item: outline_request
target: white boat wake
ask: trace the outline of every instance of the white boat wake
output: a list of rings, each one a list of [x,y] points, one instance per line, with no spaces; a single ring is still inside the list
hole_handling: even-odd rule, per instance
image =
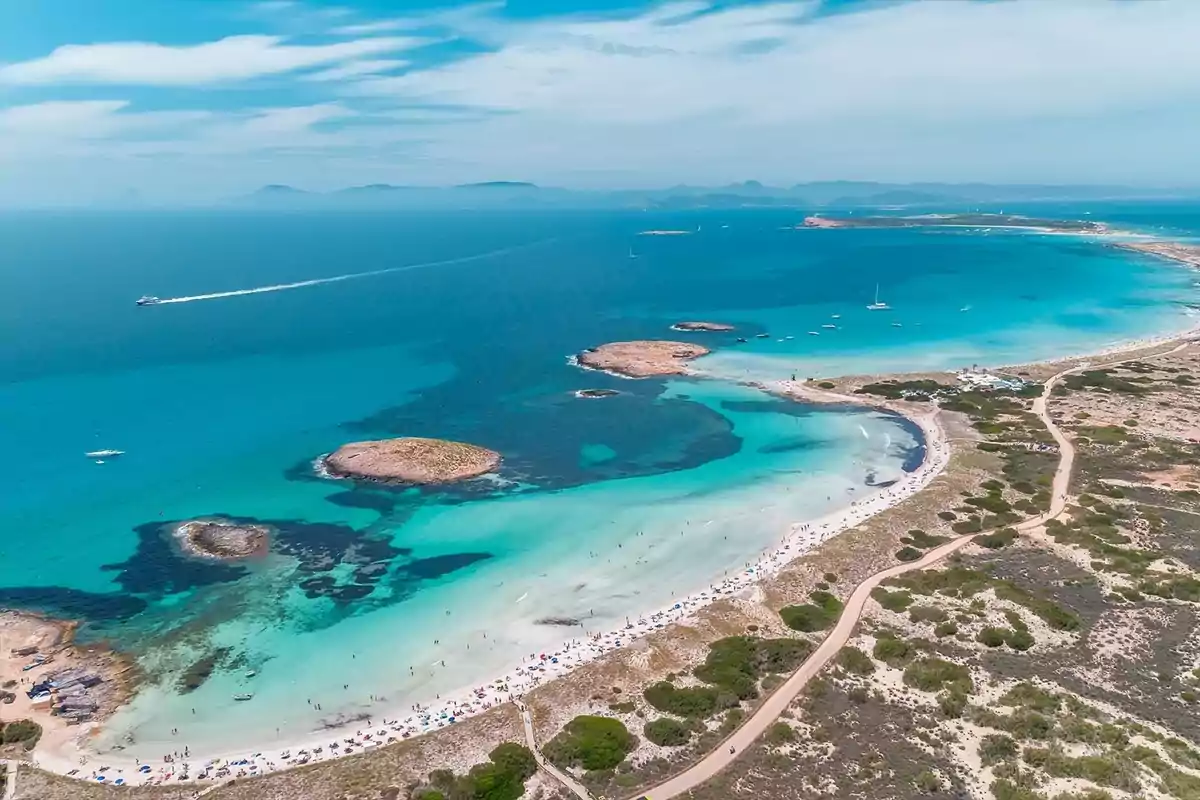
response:
[[[401,266],[288,283],[190,296],[160,299],[155,305],[176,304],[282,291],[334,283],[420,269],[453,265],[477,261],[499,256],[544,244],[554,240],[549,239],[527,244],[504,248],[470,256]]]

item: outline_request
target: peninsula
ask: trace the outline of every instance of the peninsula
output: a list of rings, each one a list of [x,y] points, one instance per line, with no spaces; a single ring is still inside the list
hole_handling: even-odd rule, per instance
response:
[[[230,522],[211,520],[190,520],[175,527],[174,534],[182,549],[190,555],[211,559],[234,560],[265,554],[271,534],[267,527],[259,525],[240,525]]]
[[[323,460],[326,469],[333,477],[354,478],[384,482],[419,484],[449,483],[479,476],[494,471],[501,463],[501,455],[494,451],[471,444],[421,437],[403,437],[394,439],[357,442],[344,445]]]
[[[580,353],[577,357],[578,363],[582,366],[636,378],[664,375],[687,374],[687,362],[710,353],[710,349],[691,343],[661,340],[638,340],[632,341],[607,343]]]
[[[1187,265],[1194,268],[1200,269],[1200,245],[1171,242],[1116,242],[1115,246],[1122,249],[1152,255]]]
[[[672,330],[687,332],[726,332],[735,330],[735,326],[723,323],[700,321],[685,321],[676,323],[671,326]]]
[[[899,216],[830,217],[818,215],[806,216],[800,228],[890,228],[935,227],[972,227],[1005,228],[1064,233],[1084,233],[1101,234],[1109,232],[1109,228],[1102,223],[1074,220],[1057,220],[1026,217],[1017,215],[982,213],[964,213],[960,214],[934,214]]]

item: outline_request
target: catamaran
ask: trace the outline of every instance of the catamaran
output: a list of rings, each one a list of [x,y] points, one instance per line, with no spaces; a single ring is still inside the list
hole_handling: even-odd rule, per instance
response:
[[[891,307],[885,302],[880,302],[879,297],[879,285],[877,282],[875,293],[874,302],[866,307],[869,310],[887,310]]]

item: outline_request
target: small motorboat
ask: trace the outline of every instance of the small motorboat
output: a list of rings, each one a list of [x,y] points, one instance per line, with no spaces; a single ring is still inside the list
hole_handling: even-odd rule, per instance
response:
[[[807,334],[811,336],[818,336],[821,334],[817,331],[808,331]]]
[[[116,458],[124,454],[124,451],[113,449],[105,449],[84,453],[85,457],[92,459],[111,459]]]
[[[154,296],[143,296],[136,301],[136,306],[147,306],[159,304],[163,301],[159,298]]]
[[[770,338],[770,335],[766,333],[761,333],[756,335],[756,338],[765,339]]]
[[[743,337],[738,337],[736,340],[737,343],[746,343],[747,339]]]
[[[235,694],[232,698],[236,701],[248,701],[252,699],[254,695],[247,693],[243,693],[239,694]]]
[[[828,329],[836,329],[837,326],[833,324],[824,324],[821,328]]]
[[[891,327],[898,328],[902,327],[902,324],[898,322],[895,322],[891,323]]]

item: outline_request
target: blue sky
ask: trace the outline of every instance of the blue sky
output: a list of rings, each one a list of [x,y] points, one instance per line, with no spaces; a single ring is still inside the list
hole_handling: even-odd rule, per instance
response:
[[[86,203],[130,196],[161,202],[206,201],[281,182],[316,190],[376,182],[429,185],[501,179],[580,187],[622,187],[757,180],[779,184],[828,179],[970,181],[1200,186],[1200,3],[1195,0],[945,0],[745,2],[598,0],[522,0],[470,3],[327,0],[4,0],[0,5],[0,205]]]

